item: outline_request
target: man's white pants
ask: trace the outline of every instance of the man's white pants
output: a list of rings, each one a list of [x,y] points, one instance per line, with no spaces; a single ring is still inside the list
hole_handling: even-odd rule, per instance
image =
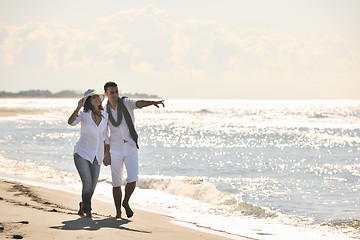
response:
[[[126,182],[130,183],[133,182],[138,181],[138,149],[133,145],[127,142],[119,146],[113,147],[111,145],[110,155],[111,153],[111,165],[112,183],[113,187],[119,187],[124,184],[123,173],[123,167],[125,164],[127,175]]]

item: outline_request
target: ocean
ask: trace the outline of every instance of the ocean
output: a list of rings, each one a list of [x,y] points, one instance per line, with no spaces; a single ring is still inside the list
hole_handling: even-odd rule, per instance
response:
[[[235,240],[239,235],[257,239],[306,239],[360,239],[360,100],[222,100],[170,99],[165,101],[165,108],[149,107],[135,111],[137,129],[139,136],[139,181],[131,202],[134,207],[173,216],[178,223],[229,233]],[[73,148],[79,137],[80,125],[72,128],[66,121],[77,105],[77,99],[1,99],[1,110],[26,110],[22,115],[0,118],[0,175],[39,185],[79,193],[80,200],[81,183],[73,162]],[[112,203],[110,167],[102,166],[95,197]],[[27,114],[32,110],[39,114]]]

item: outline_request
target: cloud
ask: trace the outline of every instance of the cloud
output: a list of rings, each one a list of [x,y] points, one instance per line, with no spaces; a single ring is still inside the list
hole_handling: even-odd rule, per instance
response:
[[[0,22],[0,68],[5,69],[26,65],[58,71],[68,71],[79,69],[100,74],[120,71],[135,78],[138,76],[169,83],[190,84],[202,85],[219,83],[213,87],[229,84],[233,89],[263,84],[268,87],[286,86],[289,81],[297,81],[304,89],[313,83],[315,78],[319,86],[328,80],[347,76],[349,83],[360,75],[360,54],[351,43],[341,38],[325,37],[318,39],[310,39],[300,40],[290,35],[274,33],[259,29],[249,28],[230,29],[217,20],[184,19],[178,22],[170,20],[168,11],[149,5],[148,6],[121,11],[113,15],[98,18],[98,24],[92,30],[82,30],[54,22],[28,22],[18,26],[11,26]]]
[[[2,23],[0,26],[1,37],[0,41],[0,61],[1,65],[7,67],[11,66],[15,64],[15,55],[19,53],[23,47],[24,45],[24,39],[20,37],[17,36],[17,32],[18,30],[17,28],[13,28]]]
[[[103,31],[115,32],[121,35],[126,44],[131,45],[136,52],[131,61],[135,66],[142,62],[146,62],[151,65],[158,71],[170,68],[170,64],[168,60],[170,57],[170,53],[169,49],[172,43],[172,31],[173,25],[170,21],[166,19],[167,12],[165,10],[161,10],[149,5],[142,8],[123,11],[107,17],[99,18],[99,22],[101,23],[100,29]]]

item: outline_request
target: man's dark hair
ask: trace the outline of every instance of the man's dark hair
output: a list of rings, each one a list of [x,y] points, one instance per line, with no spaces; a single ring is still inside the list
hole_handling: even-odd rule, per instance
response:
[[[104,91],[107,92],[107,89],[110,87],[117,87],[117,84],[114,82],[111,81],[107,82],[104,86]]]

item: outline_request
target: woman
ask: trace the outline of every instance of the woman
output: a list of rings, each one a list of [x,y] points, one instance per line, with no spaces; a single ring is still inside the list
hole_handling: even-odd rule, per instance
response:
[[[78,214],[82,215],[86,214],[86,217],[91,218],[91,199],[97,183],[100,171],[100,166],[104,157],[104,146],[105,142],[108,144],[107,130],[108,114],[103,111],[102,102],[104,98],[104,94],[98,94],[94,89],[88,89],[85,93],[83,98],[78,101],[78,106],[68,120],[68,124],[74,126],[81,122],[80,138],[76,144],[74,150],[74,161],[82,182],[82,202],[79,203],[80,208]],[[82,106],[85,108],[79,113]]]

